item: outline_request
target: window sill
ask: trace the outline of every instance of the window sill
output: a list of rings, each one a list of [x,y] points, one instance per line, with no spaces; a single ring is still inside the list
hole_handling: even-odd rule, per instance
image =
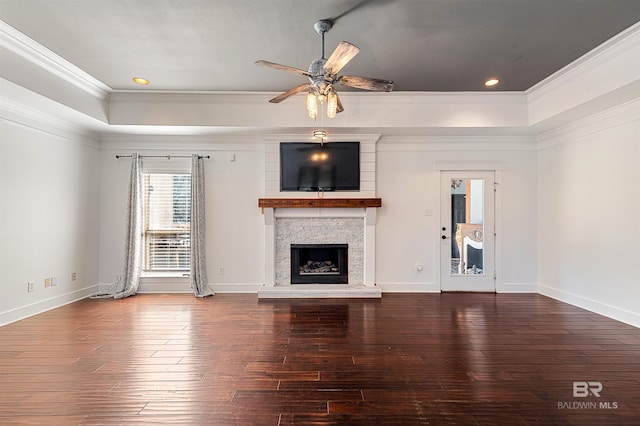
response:
[[[188,279],[190,276],[189,272],[177,271],[174,272],[171,271],[167,272],[141,272],[141,278],[183,278]]]

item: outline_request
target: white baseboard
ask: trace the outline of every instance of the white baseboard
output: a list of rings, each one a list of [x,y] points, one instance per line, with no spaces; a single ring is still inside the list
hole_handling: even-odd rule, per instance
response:
[[[183,278],[175,280],[169,279],[151,279],[147,278],[141,281],[137,293],[142,294],[188,294],[193,293],[189,281],[185,282]],[[216,293],[257,293],[258,289],[263,286],[261,283],[209,283],[209,287]],[[99,287],[102,292],[108,292],[112,285],[108,284],[101,284]]]
[[[441,291],[440,287],[435,283],[431,282],[419,283],[411,283],[389,282],[376,282],[376,286],[380,288],[383,293],[440,293]]]
[[[535,283],[502,283],[496,286],[496,293],[538,293],[538,285]]]
[[[217,283],[213,284],[209,284],[215,293],[252,293],[256,294],[263,285],[262,283]]]
[[[640,314],[632,312],[613,306],[596,301],[574,294],[540,284],[538,287],[538,293],[571,305],[593,312],[624,323],[640,328]]]
[[[98,286],[94,285],[43,300],[5,312],[0,313],[0,327],[53,309],[87,298],[90,295],[97,293]]]
[[[96,290],[93,294],[108,294],[114,291],[115,288],[120,288],[113,285],[115,284],[113,284],[100,283],[96,285]]]

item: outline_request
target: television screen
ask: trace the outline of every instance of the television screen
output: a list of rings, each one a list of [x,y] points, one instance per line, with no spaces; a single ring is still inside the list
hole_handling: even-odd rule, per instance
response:
[[[323,144],[307,142],[281,142],[280,147],[280,169],[281,191],[345,191],[360,190],[360,142],[332,142]]]

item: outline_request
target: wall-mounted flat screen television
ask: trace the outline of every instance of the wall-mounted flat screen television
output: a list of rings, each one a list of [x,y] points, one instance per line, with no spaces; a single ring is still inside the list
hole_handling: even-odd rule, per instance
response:
[[[307,142],[281,142],[280,147],[280,175],[281,191],[356,191],[360,189],[360,142],[328,142],[323,144]]]

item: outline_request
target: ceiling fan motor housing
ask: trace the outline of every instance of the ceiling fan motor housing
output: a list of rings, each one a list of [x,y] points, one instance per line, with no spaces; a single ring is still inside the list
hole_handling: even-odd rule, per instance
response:
[[[308,72],[311,74],[309,78],[311,82],[313,87],[321,94],[326,94],[326,93],[331,85],[331,82],[326,79],[331,76],[326,76],[326,72],[324,68],[324,65],[328,59],[320,58],[313,61],[308,68]]]

